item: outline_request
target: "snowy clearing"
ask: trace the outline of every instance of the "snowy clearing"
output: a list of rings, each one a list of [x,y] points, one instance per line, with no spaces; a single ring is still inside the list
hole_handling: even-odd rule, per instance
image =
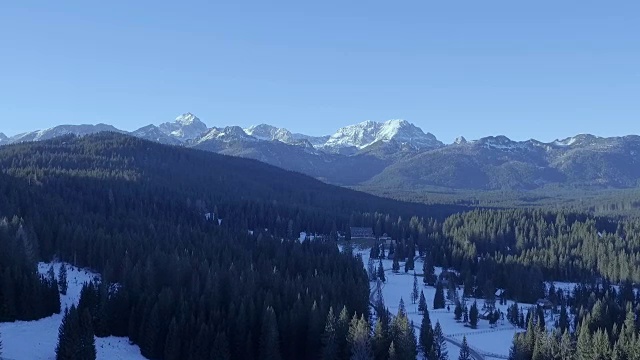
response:
[[[83,284],[100,277],[96,274],[67,264],[68,291],[66,296],[60,296],[62,313],[39,320],[26,322],[22,321],[11,323],[0,323],[0,333],[2,333],[3,347],[3,358],[14,360],[54,360],[58,336],[58,330],[62,320],[62,314],[65,308],[78,303]],[[96,338],[97,359],[101,360],[122,359],[145,359],[140,353],[139,347],[130,345],[128,339],[122,338],[108,337],[110,338]],[[42,274],[46,274],[52,264],[48,263],[38,263],[38,271]],[[54,263],[54,269],[57,278],[61,263]]]
[[[423,285],[422,276],[423,259],[415,259],[415,271],[418,276],[419,291],[423,291],[426,299],[432,325],[439,321],[446,337],[452,341],[462,342],[463,336],[466,336],[470,347],[487,358],[504,358],[508,357],[513,337],[516,333],[524,331],[513,326],[506,320],[499,320],[496,326],[492,329],[487,320],[480,320],[476,329],[465,326],[454,319],[454,308],[433,310],[433,302],[435,295],[435,287]],[[410,320],[414,322],[417,337],[423,316],[417,311],[418,304],[411,304],[411,295],[414,279],[413,275],[414,271],[404,272],[404,263],[401,263],[401,270],[397,273],[391,272],[392,260],[383,259],[382,263],[385,270],[386,282],[382,288],[382,292],[386,306],[392,314],[397,314],[399,301],[402,297]],[[453,360],[458,358],[460,348],[452,343],[447,341],[448,357]],[[369,249],[362,249],[354,252],[361,256],[366,268],[369,258]],[[496,308],[506,314],[507,307],[514,303],[508,300],[507,305],[500,305],[497,301]],[[469,306],[476,300],[480,308],[485,300],[469,298],[467,302]],[[435,267],[436,276],[441,273],[443,269]],[[526,304],[519,304],[525,309],[534,305]],[[379,260],[375,260],[376,268]],[[376,284],[372,283],[372,291]],[[461,298],[461,289],[459,293]]]

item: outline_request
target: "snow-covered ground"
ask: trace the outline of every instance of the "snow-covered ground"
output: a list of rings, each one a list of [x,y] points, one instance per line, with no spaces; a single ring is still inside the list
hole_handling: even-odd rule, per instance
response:
[[[36,321],[25,322],[21,321],[10,323],[0,323],[0,331],[2,335],[3,347],[2,357],[6,359],[19,360],[50,360],[55,359],[55,350],[58,338],[58,330],[62,320],[62,314],[65,308],[78,303],[83,284],[99,276],[86,270],[77,268],[67,264],[68,291],[66,296],[61,296],[61,303],[62,313]],[[139,347],[130,345],[128,339],[122,338],[110,337],[108,338],[96,338],[97,359],[111,360],[128,359],[134,360],[145,359],[140,353]],[[39,263],[38,267],[39,273],[46,274],[51,264],[47,263]],[[61,265],[60,263],[54,263],[54,270],[57,277]]]
[[[524,330],[515,328],[506,320],[499,320],[495,328],[491,328],[489,322],[485,320],[480,320],[476,329],[465,326],[454,319],[454,308],[452,304],[449,312],[445,309],[433,310],[433,300],[435,296],[435,287],[425,286],[420,275],[422,274],[423,260],[418,258],[415,262],[415,271],[418,276],[418,289],[424,292],[433,327],[439,321],[446,337],[459,342],[466,336],[470,347],[490,359],[490,354],[503,358],[508,356],[514,335]],[[402,297],[409,317],[416,327],[416,335],[419,335],[419,328],[423,317],[417,310],[418,304],[411,304],[411,295],[414,280],[413,271],[404,272],[404,263],[400,264],[400,270],[397,274],[392,272],[392,260],[382,260],[385,271],[386,281],[382,288],[383,295],[385,304],[392,314],[397,314],[399,301]],[[449,358],[453,360],[458,358],[460,348],[451,343],[447,342],[447,346]],[[355,251],[361,255],[366,268],[369,258],[369,249]],[[513,302],[509,301],[506,305],[501,305],[496,301],[496,307],[506,315],[506,310]],[[477,303],[480,310],[484,302],[484,299],[477,299]],[[474,299],[469,297],[466,304],[470,307]],[[436,276],[442,272],[442,268],[435,268]],[[519,304],[525,309],[533,305]],[[372,282],[371,289],[375,289],[376,284]],[[377,270],[378,260],[374,261]],[[460,298],[463,292],[459,290]]]

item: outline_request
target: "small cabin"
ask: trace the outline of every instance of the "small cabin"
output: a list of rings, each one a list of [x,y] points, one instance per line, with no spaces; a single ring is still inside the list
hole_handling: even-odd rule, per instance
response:
[[[545,310],[550,310],[554,308],[554,306],[552,302],[550,300],[546,299],[538,299],[536,303],[536,305],[540,307]]]
[[[352,239],[371,239],[375,238],[374,233],[372,228],[364,227],[351,227],[350,230]]]

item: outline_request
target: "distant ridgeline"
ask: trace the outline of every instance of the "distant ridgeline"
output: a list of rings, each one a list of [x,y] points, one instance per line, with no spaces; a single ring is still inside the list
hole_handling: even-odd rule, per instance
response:
[[[460,283],[476,290],[479,297],[488,286],[505,288],[505,296],[525,302],[540,299],[543,279],[586,281],[603,277],[615,282],[626,279],[640,282],[640,223],[630,220],[619,221],[576,213],[535,210],[473,210],[462,207],[404,203],[328,185],[298,173],[288,172],[259,162],[159,144],[119,134],[103,133],[80,138],[70,137],[0,147],[0,214],[17,214],[32,237],[33,257],[23,265],[32,268],[33,260],[58,258],[99,271],[106,283],[120,283],[119,290],[101,291],[92,314],[101,335],[129,336],[147,358],[318,359],[323,351],[322,335],[329,312],[369,317],[369,279],[360,260],[337,250],[338,235],[359,227],[375,238],[386,233],[395,240],[395,256],[402,262],[417,254],[429,256],[435,265],[459,269]],[[329,235],[327,241],[296,241],[300,230]],[[32,311],[32,318],[47,316],[47,311]],[[15,237],[16,225],[10,225],[7,239]],[[348,353],[346,336],[339,341]],[[208,221],[204,214],[215,214]]]

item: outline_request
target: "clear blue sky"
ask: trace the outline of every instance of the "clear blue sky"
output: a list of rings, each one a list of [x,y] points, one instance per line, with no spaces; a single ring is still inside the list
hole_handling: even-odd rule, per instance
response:
[[[210,126],[268,123],[311,134],[329,134],[341,126],[366,120],[407,119],[448,143],[460,134],[470,139],[502,133],[512,138],[551,140],[585,132],[604,136],[640,133],[640,1],[543,0],[531,1],[271,1],[147,1],[4,1],[0,7],[0,130],[9,135],[63,123],[109,123],[126,130],[167,121],[184,112],[193,112]]]

